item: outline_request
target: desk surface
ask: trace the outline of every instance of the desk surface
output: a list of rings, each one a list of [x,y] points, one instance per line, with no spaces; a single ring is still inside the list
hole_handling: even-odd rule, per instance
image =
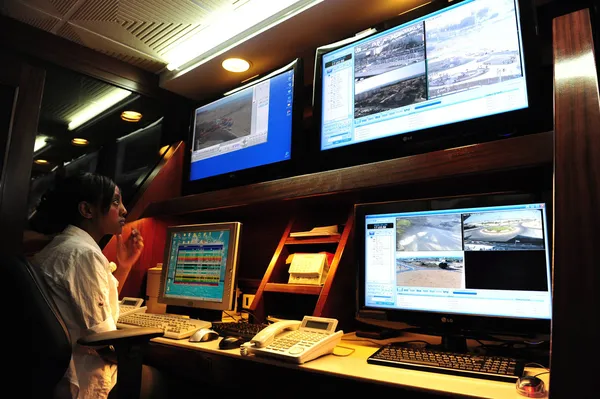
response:
[[[243,359],[250,361],[315,372],[320,374],[369,382],[384,385],[410,388],[426,392],[457,396],[487,398],[525,398],[516,392],[515,384],[488,380],[427,372],[368,364],[366,359],[377,350],[379,346],[367,340],[357,340],[354,334],[350,333],[345,335],[342,341],[334,350],[334,354],[326,355],[304,364],[298,365],[261,357],[251,356],[241,356],[239,349],[222,350],[218,348],[218,343],[221,338],[211,342],[193,343],[187,339],[175,340],[164,338],[156,338],[152,341],[168,346],[178,347]],[[528,374],[540,373],[546,370],[538,368],[527,368]],[[544,380],[547,388],[549,383],[549,374],[544,374],[539,377]],[[353,352],[345,348],[353,348]]]

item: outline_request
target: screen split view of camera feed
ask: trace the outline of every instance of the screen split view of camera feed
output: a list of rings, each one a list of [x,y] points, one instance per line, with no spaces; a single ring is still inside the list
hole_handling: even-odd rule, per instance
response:
[[[550,318],[550,275],[545,204],[534,204],[373,215],[366,215],[365,256],[366,272],[366,305],[407,309],[495,315],[540,318]]]
[[[380,138],[515,110],[526,108],[528,103],[518,8],[516,0],[472,0],[463,2],[338,49],[324,55],[322,65],[322,98],[321,149],[325,150]]]
[[[294,89],[294,70],[288,70],[261,82],[198,108],[195,112],[191,161],[190,180],[196,180],[291,159],[293,93]]]

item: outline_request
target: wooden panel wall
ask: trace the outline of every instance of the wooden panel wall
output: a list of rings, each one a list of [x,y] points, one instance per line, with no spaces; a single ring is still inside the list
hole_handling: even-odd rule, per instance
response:
[[[600,302],[600,269],[598,265],[598,244],[600,240],[600,156],[600,109],[597,68],[595,61],[589,10],[581,10],[553,20],[555,108],[555,162],[554,259],[553,325],[552,332],[550,394],[552,398],[578,398],[597,397],[593,381],[597,378],[596,360],[600,354],[600,348],[597,344],[599,326],[596,307]]]

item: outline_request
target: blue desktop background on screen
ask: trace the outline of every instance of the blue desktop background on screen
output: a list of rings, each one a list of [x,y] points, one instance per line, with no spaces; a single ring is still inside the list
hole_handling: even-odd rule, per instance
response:
[[[292,117],[294,77],[294,73],[291,69],[270,79],[268,126],[268,137],[267,142],[191,163],[190,180],[196,180],[228,173],[239,171],[290,159],[292,148]]]

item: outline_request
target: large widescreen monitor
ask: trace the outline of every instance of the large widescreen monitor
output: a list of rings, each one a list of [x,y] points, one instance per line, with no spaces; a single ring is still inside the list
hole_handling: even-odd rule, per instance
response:
[[[406,201],[356,205],[357,224],[356,241],[358,254],[359,278],[358,315],[367,320],[384,320],[468,335],[503,333],[520,335],[549,333],[552,310],[550,233],[547,202],[530,195],[485,195],[473,197]]]
[[[190,140],[190,151],[188,185],[194,191],[194,187],[203,188],[218,188],[280,177],[298,153],[293,141],[302,109],[299,98],[302,86],[302,60],[298,59],[288,65],[259,79],[226,93],[223,97],[195,109]]]
[[[172,226],[167,229],[167,237],[160,284],[158,301],[163,304],[208,310],[215,310],[226,311],[234,309],[237,267],[240,241],[241,223],[237,222],[218,223]]]
[[[507,135],[513,133],[519,121],[532,106],[531,83],[533,79],[526,71],[525,54],[529,65],[535,61],[533,43],[525,33],[534,29],[529,8],[520,6],[518,0],[463,0],[393,26],[363,38],[326,46],[317,51],[317,66],[315,81],[315,104],[319,135],[320,151],[331,153],[344,147],[354,147],[355,155],[392,147],[399,155],[401,148],[415,142],[440,137],[471,134],[481,126],[464,124],[464,122],[514,112],[522,111],[520,116],[512,115],[512,125],[504,121],[499,132]],[[483,136],[496,129],[493,119],[488,119],[487,128],[477,134]],[[381,147],[364,144],[389,138]],[[438,4],[431,4],[430,9],[440,8]],[[335,154],[323,154],[328,160]]]

